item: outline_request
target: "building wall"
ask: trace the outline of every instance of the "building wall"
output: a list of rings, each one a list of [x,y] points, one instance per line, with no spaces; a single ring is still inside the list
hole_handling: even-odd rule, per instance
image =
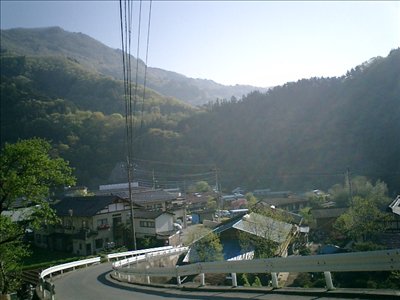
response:
[[[165,232],[170,231],[174,229],[173,224],[173,215],[167,214],[163,214],[156,218],[156,232]]]
[[[138,236],[143,236],[147,235],[154,236],[156,235],[156,223],[154,219],[136,219],[135,217],[136,234],[137,232]],[[154,228],[153,226],[154,224]]]

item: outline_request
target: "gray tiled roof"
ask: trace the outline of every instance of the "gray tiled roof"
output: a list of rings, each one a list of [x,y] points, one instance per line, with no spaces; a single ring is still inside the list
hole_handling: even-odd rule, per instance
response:
[[[70,210],[72,210],[73,216],[92,216],[103,209],[108,205],[114,203],[114,201],[123,200],[123,199],[117,196],[88,196],[84,197],[66,197],[52,207],[55,209],[58,216],[70,216]]]
[[[252,213],[242,218],[242,220],[233,225],[233,228],[261,237],[266,238],[280,244],[284,242],[287,238],[292,229],[292,225],[288,223],[280,221],[255,213]]]
[[[162,190],[150,190],[152,191],[147,191],[133,192],[132,195],[133,201],[139,204],[144,204],[147,202],[158,202],[171,201],[176,199],[176,196]],[[129,198],[129,192],[127,191],[121,191],[113,194],[116,195],[122,198],[127,199]]]
[[[246,215],[235,218],[228,222],[214,229],[214,233],[220,233],[231,228],[234,228],[238,230],[269,239],[280,244],[285,241],[292,229],[292,225],[288,223],[280,221],[255,213],[251,213]]]
[[[174,215],[173,213],[166,211],[152,211],[140,210],[136,210],[134,213],[134,217],[140,219],[155,219],[161,215],[164,214],[169,214]]]

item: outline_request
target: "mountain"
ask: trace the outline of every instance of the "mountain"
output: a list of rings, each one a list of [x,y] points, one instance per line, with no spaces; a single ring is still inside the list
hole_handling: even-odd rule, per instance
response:
[[[210,107],[208,113],[193,116],[182,121],[179,125],[185,133],[181,144],[191,145],[192,152],[186,151],[180,154],[183,161],[189,157],[194,157],[205,163],[216,163],[221,169],[220,180],[228,187],[245,186],[249,188],[298,189],[306,189],[325,188],[335,183],[343,182],[347,168],[353,175],[363,175],[376,180],[384,180],[394,192],[400,193],[400,94],[400,49],[394,49],[386,58],[378,57],[356,67],[340,78],[314,78],[286,84],[272,89],[265,93],[254,92],[244,97],[241,101],[219,102]]]
[[[153,90],[147,90],[142,113],[135,115],[134,149],[136,177],[144,182],[170,187],[187,186],[194,180],[206,180],[211,184],[215,183],[214,169],[218,168],[218,179],[225,191],[240,185],[249,189],[264,188],[291,190],[323,189],[344,181],[348,169],[353,176],[362,174],[373,180],[382,180],[388,184],[392,195],[400,193],[400,69],[400,49],[394,49],[385,57],[377,57],[355,67],[341,77],[305,79],[272,88],[265,92],[252,92],[239,99],[221,100],[196,108],[171,97],[166,97]],[[10,31],[2,31],[1,74],[1,143],[14,142],[20,138],[41,137],[51,141],[57,153],[69,161],[75,169],[79,184],[95,187],[99,184],[110,183],[111,173],[122,168],[120,162],[125,160],[125,129],[123,87],[122,81],[98,70],[99,59],[102,55],[95,45],[106,51],[111,50],[86,36],[83,40],[94,46],[80,46],[78,34],[70,34],[71,40],[65,39],[64,46],[59,42],[40,43],[29,34],[14,41],[8,35]],[[182,87],[179,91],[187,91],[186,85],[213,86],[213,82],[186,78],[176,73],[153,69],[152,76],[161,82],[169,80]],[[81,51],[91,47],[96,51],[95,59]],[[22,40],[26,40],[25,52],[20,49]],[[61,49],[65,51],[64,55],[52,55]],[[37,55],[48,50],[51,55]],[[34,52],[33,44],[37,44],[38,52]],[[60,49],[51,50],[52,46]]]
[[[89,70],[118,79],[122,79],[122,74],[121,51],[108,47],[96,40],[82,33],[74,33],[66,31],[59,27],[52,27],[48,28],[25,29],[21,28],[1,30],[1,53],[9,52],[17,55],[36,56],[62,56],[74,60]],[[261,88],[244,85],[226,86],[210,80],[189,78],[183,75],[177,73],[156,68],[148,68],[148,87],[164,95],[180,99],[193,105],[202,105],[208,102],[218,99],[229,99],[233,96],[239,98],[248,93],[255,90],[265,91],[267,88]],[[139,64],[139,82],[143,82],[144,64],[140,59]],[[132,57],[132,66],[136,66],[136,59]]]

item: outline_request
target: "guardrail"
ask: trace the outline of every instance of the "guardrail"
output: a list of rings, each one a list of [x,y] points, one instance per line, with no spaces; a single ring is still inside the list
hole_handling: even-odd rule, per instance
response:
[[[50,299],[54,300],[55,296],[55,287],[53,283],[47,281],[46,278],[48,275],[51,279],[54,273],[58,273],[63,274],[67,270],[74,270],[78,267],[83,266],[87,267],[89,265],[100,263],[100,257],[93,257],[95,258],[86,259],[68,263],[63,264],[51,267],[44,270],[40,273],[39,284],[39,290],[43,299],[47,298],[46,297],[46,293],[48,293]]]
[[[187,252],[189,248],[187,247],[179,247],[175,248],[171,247],[171,248],[163,250],[148,252],[144,254],[136,256],[122,260],[117,261],[112,264],[113,268],[114,269],[115,269],[128,265],[132,263],[136,263],[147,260],[151,259],[151,258],[179,253]],[[154,250],[158,248],[153,248]]]
[[[123,257],[126,258],[129,256],[133,256],[142,254],[147,253],[149,252],[149,249],[144,249],[140,250],[131,251],[116,253],[108,254],[106,257],[109,262],[111,259]],[[158,251],[168,250],[173,248],[173,246],[165,246],[163,247],[151,248],[152,251],[150,252]]]
[[[227,261],[200,263],[178,266],[174,268],[152,268],[144,269],[115,267],[114,269],[118,277],[124,276],[137,275],[146,276],[149,284],[150,282],[150,276],[176,277],[178,286],[181,286],[181,276],[195,275],[200,274],[201,284],[205,286],[205,274],[210,273],[231,273],[232,282],[232,286],[237,287],[236,273],[271,273],[273,288],[278,288],[278,272],[323,272],[325,277],[326,285],[328,291],[334,289],[331,272],[372,271],[389,271],[400,270],[400,249],[376,251],[347,253],[326,255],[304,256],[294,256],[283,258],[258,259],[245,261]]]
[[[55,288],[54,284],[48,281],[45,277],[51,277],[55,274],[62,274],[66,271],[70,270],[74,270],[78,267],[84,266],[86,267],[90,265],[96,264],[101,262],[101,257],[95,257],[88,259],[80,260],[51,267],[44,270],[40,273],[39,277],[39,290],[43,299],[48,297],[53,300],[55,299]],[[144,259],[148,259],[149,256],[146,256],[146,254],[155,252],[157,253],[165,251],[171,251],[171,249],[175,249],[171,246],[167,246],[165,247],[161,247],[131,251],[109,254],[106,257],[108,261],[115,258],[133,256],[128,259],[134,259],[137,257],[134,255],[140,255],[144,257]],[[126,259],[115,262],[120,264],[127,259]]]
[[[51,274],[60,272],[62,274],[65,270],[72,269],[74,270],[77,267],[85,265],[86,266],[97,263],[100,263],[100,257],[93,257],[95,258],[86,259],[68,263],[63,264],[51,267],[42,271],[40,274],[40,278],[45,279],[45,277],[50,275],[51,278],[52,276],[53,275]]]

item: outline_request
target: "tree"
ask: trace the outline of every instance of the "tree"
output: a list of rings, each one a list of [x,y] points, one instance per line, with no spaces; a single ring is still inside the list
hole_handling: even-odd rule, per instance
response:
[[[210,232],[195,243],[193,247],[194,252],[197,253],[198,261],[203,262],[214,261],[218,261],[223,260],[223,248],[218,235],[213,232]]]
[[[21,140],[14,144],[10,144],[6,143],[4,147],[1,151],[0,164],[0,213],[6,210],[12,210],[14,204],[17,199],[21,199],[23,204],[31,208],[30,222],[29,226],[34,229],[39,228],[44,222],[48,224],[56,222],[57,218],[54,211],[51,209],[47,200],[52,192],[55,188],[75,184],[75,179],[72,175],[72,170],[62,158],[53,157],[51,145],[47,141],[37,138],[28,140]],[[20,269],[19,263],[21,258],[28,253],[22,242],[22,238],[28,224],[13,223],[10,217],[0,214],[0,221],[1,228],[0,247],[1,258],[0,271],[0,284],[1,292],[5,294],[17,288]]]
[[[207,201],[206,208],[206,209],[213,210],[217,209],[218,206],[216,198],[210,196]]]
[[[190,192],[207,192],[211,191],[211,187],[209,185],[206,181],[199,181],[195,183],[195,185],[190,186],[189,189]]]
[[[253,193],[249,192],[250,193],[246,193],[245,197],[247,201],[247,205],[250,210],[255,206],[257,202],[257,198],[255,197]]]
[[[379,210],[377,202],[376,203],[372,197],[364,198],[357,196],[353,198],[352,204],[347,212],[340,216],[336,221],[334,225],[335,229],[345,234],[346,236],[355,240],[361,238],[361,241],[366,241],[372,238],[377,234],[384,231],[386,227],[386,221],[389,215]]]
[[[347,206],[351,205],[351,198],[358,196],[364,198],[368,198],[372,199],[377,204],[379,208],[385,207],[390,201],[387,196],[388,189],[385,183],[379,180],[374,184],[369,181],[366,177],[362,176],[357,176],[351,179],[351,187],[347,180],[345,185],[336,184],[329,189],[329,193],[333,196],[333,200],[340,206]]]

